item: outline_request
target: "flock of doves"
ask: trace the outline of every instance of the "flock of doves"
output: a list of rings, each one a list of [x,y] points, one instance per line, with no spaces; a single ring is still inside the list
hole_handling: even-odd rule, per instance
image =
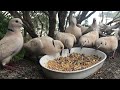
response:
[[[41,56],[39,55],[45,54],[50,55],[48,54],[60,53],[61,55],[62,50],[66,48],[69,49],[69,54],[71,49],[71,48],[75,47],[76,44],[78,48],[79,47],[85,47],[94,48],[98,50],[100,50],[108,54],[112,52],[113,52],[111,57],[114,57],[116,49],[118,48],[118,38],[115,33],[114,35],[113,33],[109,35],[104,36],[100,36],[100,32],[101,30],[99,25],[97,25],[96,20],[97,19],[93,18],[93,21],[91,25],[92,26],[86,27],[76,23],[78,22],[77,21],[75,17],[71,17],[70,21],[70,25],[65,29],[65,32],[61,32],[56,30],[52,33],[54,33],[54,37],[45,36],[34,38],[25,43],[24,42],[23,37],[21,31],[22,26],[23,28],[23,23],[21,19],[17,18],[14,18],[9,21],[7,33],[5,35],[0,41],[0,63],[2,67],[11,67],[8,65],[11,59],[18,53],[19,53],[22,48],[24,48],[27,53],[29,53],[29,57],[35,56],[36,57]]]

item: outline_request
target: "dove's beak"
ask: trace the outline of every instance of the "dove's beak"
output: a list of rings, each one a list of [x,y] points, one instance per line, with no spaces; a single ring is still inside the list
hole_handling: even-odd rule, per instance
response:
[[[99,45],[96,49],[98,50],[99,49],[101,45]]]

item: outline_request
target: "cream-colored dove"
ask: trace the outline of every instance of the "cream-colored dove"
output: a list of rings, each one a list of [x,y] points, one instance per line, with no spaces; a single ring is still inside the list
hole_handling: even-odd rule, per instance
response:
[[[43,36],[41,37],[32,39],[26,43],[24,44],[24,48],[25,48],[27,52],[31,53],[31,55],[36,56],[40,56],[42,54],[53,54],[58,52],[62,52],[60,51],[64,49],[64,46],[62,42],[58,40],[54,40],[54,39],[48,36]]]
[[[44,54],[52,54],[60,52],[64,49],[64,46],[62,42],[58,40],[52,40],[52,41],[47,38],[45,37],[47,36],[42,36],[44,37],[40,37],[41,42],[42,40],[42,46],[43,44],[42,50]],[[50,36],[50,38],[51,38],[51,37]]]
[[[114,55],[116,50],[118,46],[118,40],[116,36],[105,36],[107,37],[102,37],[97,40],[96,43],[96,48],[106,53],[107,54],[111,53],[112,51],[113,53],[112,57],[114,58]]]
[[[71,49],[76,42],[76,38],[73,34],[69,33],[61,32],[57,31],[53,32],[55,33],[55,37],[53,37],[57,40],[60,40],[64,45],[68,50],[69,48],[69,53]]]
[[[92,31],[88,32],[88,33],[83,35],[83,36],[80,37],[79,42],[80,46],[83,47],[90,47],[91,48],[95,46],[95,44],[96,40],[99,38],[99,32],[97,31]]]
[[[80,28],[76,26],[77,22],[76,18],[75,17],[71,17],[70,22],[71,22],[69,26],[67,27],[65,31],[66,33],[70,33],[74,35],[75,36],[78,41],[81,35],[82,35],[81,28]]]
[[[17,18],[14,18],[10,20],[8,25],[8,29],[6,34],[3,38],[3,39],[0,40],[0,61],[3,66],[7,66],[8,62],[9,63],[13,56],[15,56],[21,49],[23,45],[23,37],[21,31],[21,30],[23,23],[21,19]]]

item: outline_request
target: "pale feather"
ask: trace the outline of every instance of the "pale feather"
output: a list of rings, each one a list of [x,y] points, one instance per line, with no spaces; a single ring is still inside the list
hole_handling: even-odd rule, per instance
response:
[[[4,37],[0,42],[0,60],[2,60],[13,54],[16,54],[18,51],[22,46],[23,41],[22,43],[21,40],[19,37],[12,36],[8,36],[10,37]],[[21,45],[20,43],[21,41]]]

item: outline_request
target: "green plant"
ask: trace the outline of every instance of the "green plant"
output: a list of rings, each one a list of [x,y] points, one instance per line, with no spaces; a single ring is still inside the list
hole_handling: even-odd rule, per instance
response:
[[[25,52],[24,48],[22,48],[20,52],[12,58],[15,60],[19,60],[23,59]]]
[[[2,39],[7,31],[8,24],[9,18],[4,16],[4,15],[1,11],[0,14],[0,39]]]

